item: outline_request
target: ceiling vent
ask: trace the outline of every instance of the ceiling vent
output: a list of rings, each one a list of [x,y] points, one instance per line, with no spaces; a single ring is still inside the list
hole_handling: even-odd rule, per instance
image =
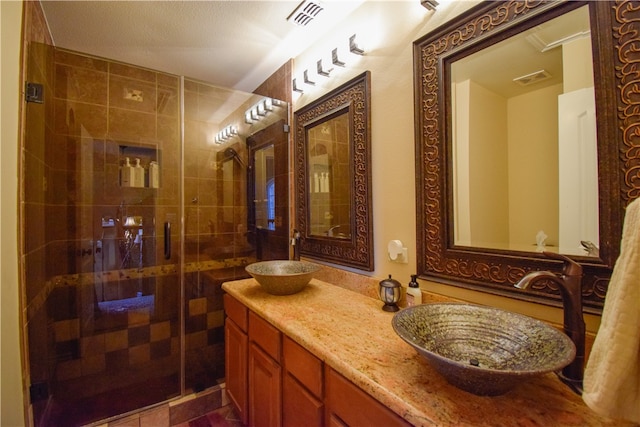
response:
[[[309,0],[305,0],[296,7],[296,8],[287,18],[287,20],[297,25],[301,26],[305,26],[309,24],[323,9],[319,1],[314,2]]]
[[[514,78],[513,81],[518,84],[522,86],[527,86],[538,83],[545,80],[549,79],[552,77],[550,73],[545,70],[541,70],[522,76]]]

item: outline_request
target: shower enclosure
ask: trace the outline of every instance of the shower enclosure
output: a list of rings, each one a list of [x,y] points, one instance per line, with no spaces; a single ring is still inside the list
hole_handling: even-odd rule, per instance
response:
[[[261,122],[245,123],[245,114],[264,97],[221,88],[185,78],[32,42],[28,46],[26,119],[21,163],[22,295],[26,336],[25,353],[33,425],[70,426],[97,422],[217,385],[224,377],[222,282],[247,276],[243,266],[256,260],[255,246],[247,236],[247,152],[245,138],[268,124],[288,117],[287,103],[272,101]],[[230,124],[236,131],[216,140],[216,134]]]

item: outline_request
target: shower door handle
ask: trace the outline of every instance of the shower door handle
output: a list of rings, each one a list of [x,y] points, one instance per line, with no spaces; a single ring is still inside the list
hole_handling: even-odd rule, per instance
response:
[[[171,223],[169,222],[165,222],[164,225],[164,256],[167,261],[171,258]]]

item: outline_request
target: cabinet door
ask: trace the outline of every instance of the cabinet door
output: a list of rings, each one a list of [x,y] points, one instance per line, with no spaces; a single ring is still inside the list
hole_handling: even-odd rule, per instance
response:
[[[323,362],[303,347],[295,342],[287,336],[283,336],[283,367],[286,373],[292,376],[301,384],[309,390],[319,400],[323,400]]]
[[[345,425],[355,427],[362,426],[375,427],[373,426],[390,427],[410,426],[410,424],[345,378],[330,368],[325,367],[325,401],[327,424],[333,426]]]
[[[300,383],[292,376],[286,372],[283,378],[283,427],[298,427],[302,426],[309,427],[323,427],[323,418],[324,406],[322,402],[315,397]]]
[[[282,402],[281,369],[280,365],[255,344],[251,343],[249,347],[249,425],[253,427],[281,427]]]
[[[243,424],[247,424],[248,420],[248,397],[247,368],[248,338],[233,321],[227,318],[225,325],[225,360],[226,392],[229,399],[234,405]]]
[[[283,426],[288,427],[319,427],[323,425],[324,412],[323,397],[323,362],[287,336],[283,336],[283,358],[282,362],[283,372]]]

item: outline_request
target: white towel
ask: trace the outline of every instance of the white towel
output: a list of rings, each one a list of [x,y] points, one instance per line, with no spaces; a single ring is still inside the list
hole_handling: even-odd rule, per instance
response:
[[[593,410],[603,416],[611,418],[629,420],[640,424],[640,199],[636,199],[627,206],[623,230],[620,255],[614,266],[603,309],[601,323],[585,370],[583,400]]]

